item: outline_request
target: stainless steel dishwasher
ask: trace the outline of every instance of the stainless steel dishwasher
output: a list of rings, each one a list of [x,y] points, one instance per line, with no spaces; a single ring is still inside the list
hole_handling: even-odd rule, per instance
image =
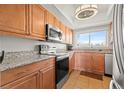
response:
[[[112,66],[113,58],[113,54],[105,54],[105,74],[110,75],[112,75]]]

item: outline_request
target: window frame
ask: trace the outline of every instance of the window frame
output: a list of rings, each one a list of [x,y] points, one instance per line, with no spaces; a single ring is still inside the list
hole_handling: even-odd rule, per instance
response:
[[[76,37],[77,40],[76,40],[79,48],[80,46],[80,43],[78,41],[78,38],[80,34],[84,34],[89,33],[89,46],[87,47],[81,47],[83,49],[101,49],[102,48],[103,49],[108,47],[108,39],[107,41],[108,37],[108,32],[105,28],[105,30],[96,31],[92,31],[88,32],[80,33],[77,34],[77,39]],[[105,42],[105,46],[99,47],[92,47],[91,44],[91,37],[90,33],[98,32],[102,32],[105,31],[106,33],[105,38],[106,38]]]

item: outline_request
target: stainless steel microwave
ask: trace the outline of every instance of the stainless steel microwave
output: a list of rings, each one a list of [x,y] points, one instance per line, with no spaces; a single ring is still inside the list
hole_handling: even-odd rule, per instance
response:
[[[56,41],[61,42],[62,40],[62,32],[60,31],[61,30],[49,24],[46,24],[46,30],[47,40]]]

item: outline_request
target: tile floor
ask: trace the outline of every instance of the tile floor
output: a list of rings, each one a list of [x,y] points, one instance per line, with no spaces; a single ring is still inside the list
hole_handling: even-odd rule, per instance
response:
[[[63,89],[108,89],[109,87],[109,83],[111,79],[110,77],[104,76],[103,75],[103,80],[100,80],[92,78],[86,76],[80,75],[80,71],[73,71],[70,76],[69,78],[62,88]]]

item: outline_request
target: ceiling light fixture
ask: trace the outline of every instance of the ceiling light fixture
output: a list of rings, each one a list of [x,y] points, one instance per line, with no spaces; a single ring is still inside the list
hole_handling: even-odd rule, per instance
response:
[[[89,19],[90,18],[96,15],[98,11],[97,10],[97,5],[91,4],[85,4],[87,5],[82,5],[77,8],[75,12],[75,15],[76,19],[81,20]]]

